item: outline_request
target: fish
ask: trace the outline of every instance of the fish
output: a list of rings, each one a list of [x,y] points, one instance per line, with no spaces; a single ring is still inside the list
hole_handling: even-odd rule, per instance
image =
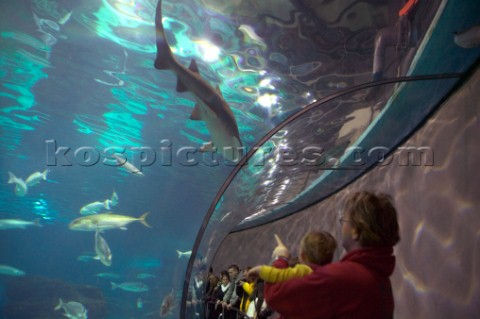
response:
[[[134,292],[144,292],[149,290],[148,286],[145,284],[141,282],[126,282],[119,284],[112,282],[111,281],[111,286],[112,290],[119,288],[125,291]]]
[[[463,48],[474,48],[480,46],[480,25],[475,25],[468,29],[461,32],[455,33],[454,34],[454,43]]]
[[[103,202],[97,201],[84,205],[80,210],[80,214],[82,215],[86,215],[97,214],[100,210],[104,209],[109,210],[111,209],[110,204],[111,204],[111,200],[107,199]]]
[[[79,231],[95,231],[99,230],[120,229],[124,230],[128,229],[125,226],[133,222],[137,221],[141,222],[144,226],[151,228],[151,227],[146,221],[146,217],[148,216],[149,212],[144,213],[143,215],[138,218],[123,215],[119,215],[109,212],[101,214],[90,215],[78,218],[72,221],[69,225],[69,229]]]
[[[80,303],[75,301],[70,301],[66,303],[60,298],[59,303],[54,309],[56,311],[62,308],[65,312],[63,315],[68,318],[77,319],[87,319],[87,311],[83,304]]]
[[[139,273],[141,274],[137,274],[136,278],[141,279],[147,279],[156,278],[156,276],[152,274],[146,273]]]
[[[161,305],[159,315],[163,318],[169,315],[172,315],[173,313],[173,308],[175,307],[174,296],[174,292],[172,288],[172,291],[163,298]]]
[[[97,201],[84,205],[80,210],[80,214],[85,215],[96,214],[103,209],[110,210],[112,206],[116,206],[118,203],[118,196],[117,194],[114,190],[111,197],[111,199],[107,199],[104,201]]]
[[[177,251],[176,249],[177,253],[179,259],[183,257],[188,258],[191,256],[192,251],[188,251],[182,252],[178,250]]]
[[[99,231],[97,230],[95,234],[95,249],[96,255],[93,259],[99,260],[106,266],[111,266],[112,262],[112,254],[109,246],[105,239],[101,236]]]
[[[0,274],[11,276],[24,276],[26,273],[23,271],[18,269],[11,266],[5,265],[0,265]]]
[[[50,171],[47,169],[42,172],[36,172],[31,174],[25,181],[25,182],[28,187],[33,186],[37,184],[42,180],[47,180],[47,173]]]
[[[15,185],[15,194],[22,197],[26,195],[28,191],[28,189],[27,185],[23,179],[19,178],[16,177],[13,173],[9,172],[9,178],[8,182],[9,184],[14,183]]]
[[[118,274],[112,273],[99,273],[95,275],[96,277],[103,278],[121,278],[122,276]]]
[[[141,171],[141,170],[136,167],[132,164],[128,162],[126,158],[121,156],[117,154],[112,154],[115,158],[117,161],[117,165],[121,166],[127,170],[128,171],[137,176],[141,176],[141,177],[145,176]]]
[[[213,151],[215,148],[221,152],[223,157],[231,161],[236,161],[243,153],[243,148],[236,120],[234,115],[228,104],[223,97],[218,87],[215,89],[205,80],[199,74],[196,59],[192,59],[188,69],[176,61],[167,43],[162,20],[162,10],[161,12],[162,0],[157,3],[155,20],[156,32],[156,42],[157,52],[154,64],[155,68],[161,70],[170,69],[177,77],[177,92],[182,92],[189,91],[195,96],[196,104],[189,119],[205,121],[208,130],[211,136],[212,141],[203,146],[199,151]]]
[[[27,221],[19,219],[0,219],[0,230],[9,229],[24,229],[29,226],[33,226],[42,227],[40,223],[40,219],[36,219],[32,221]]]

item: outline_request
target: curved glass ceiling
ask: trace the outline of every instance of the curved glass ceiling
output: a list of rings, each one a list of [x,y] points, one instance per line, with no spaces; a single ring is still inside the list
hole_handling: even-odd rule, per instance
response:
[[[431,17],[420,21],[415,19],[415,13],[410,12],[406,23],[403,15],[390,22],[390,26],[374,32],[373,55],[365,59],[373,65],[373,83],[357,74],[351,75],[357,82],[350,83],[336,93],[330,92],[288,117],[255,146],[241,167],[232,172],[212,205],[196,242],[199,255],[211,260],[222,240],[228,233],[260,225],[296,213],[338,191],[375,165],[391,165],[382,161],[390,154],[397,165],[433,165],[433,152],[426,146],[409,149],[395,148],[419,127],[456,84],[461,76],[478,58],[479,48],[467,50],[460,47],[457,38],[452,38],[453,30],[459,28],[458,19],[467,19],[466,25],[478,25],[479,18],[469,14],[470,3],[440,2],[434,11],[432,6],[429,11],[410,0],[414,10],[425,10],[421,17]],[[408,40],[402,39],[402,32],[409,34]],[[356,60],[355,66],[360,68],[365,65]],[[395,46],[396,51],[383,47]],[[312,82],[319,84],[321,79],[317,78]],[[379,71],[379,65],[388,67]],[[378,60],[386,57],[390,62]],[[391,67],[390,75],[384,73]]]

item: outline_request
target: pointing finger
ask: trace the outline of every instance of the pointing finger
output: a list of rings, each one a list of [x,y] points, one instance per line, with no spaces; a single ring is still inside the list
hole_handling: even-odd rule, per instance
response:
[[[277,246],[285,246],[281,239],[280,238],[276,233],[274,236],[277,243]]]

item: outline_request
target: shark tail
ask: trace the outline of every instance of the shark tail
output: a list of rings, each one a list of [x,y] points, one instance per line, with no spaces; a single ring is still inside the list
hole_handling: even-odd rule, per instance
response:
[[[115,283],[113,282],[109,282],[111,283],[111,289],[114,290],[119,286]]]
[[[139,221],[145,226],[149,228],[153,228],[146,222],[146,218],[150,213],[151,212],[147,212],[145,213],[141,216],[139,217]]]
[[[162,1],[158,1],[156,9],[155,24],[157,53],[154,65],[155,68],[160,70],[169,68],[169,61],[173,60],[173,56],[168,45],[163,27],[161,5],[162,7]]]
[[[176,250],[178,255],[178,258],[181,258],[182,254],[182,252],[178,250]]]

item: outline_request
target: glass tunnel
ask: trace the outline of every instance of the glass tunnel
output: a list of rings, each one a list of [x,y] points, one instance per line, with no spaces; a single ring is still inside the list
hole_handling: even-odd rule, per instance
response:
[[[480,312],[479,257],[478,251],[480,219],[478,159],[479,113],[480,2],[465,0],[394,1],[374,0],[229,0],[3,0],[0,5],[0,161],[2,176],[0,195],[0,314],[4,319],[41,318],[206,318],[201,289],[195,297],[199,303],[192,307],[192,291],[210,267],[217,275],[233,263],[243,267],[270,263],[276,233],[295,250],[303,234],[312,229],[324,229],[339,238],[338,218],[346,195],[358,189],[379,190],[392,194],[398,210],[401,242],[395,247],[396,267],[392,279],[396,318],[476,318]],[[334,259],[339,260],[345,252],[338,247]]]

